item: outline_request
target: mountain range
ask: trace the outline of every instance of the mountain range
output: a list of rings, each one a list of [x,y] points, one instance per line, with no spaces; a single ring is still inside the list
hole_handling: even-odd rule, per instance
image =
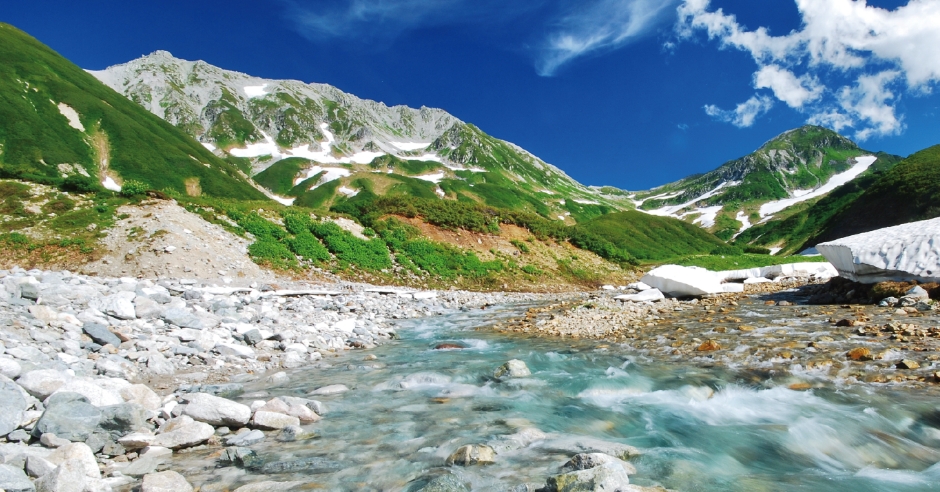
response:
[[[665,258],[671,254],[708,252],[727,241],[739,247],[792,254],[826,237],[940,215],[931,200],[940,177],[933,172],[940,153],[933,147],[907,158],[865,150],[844,136],[820,126],[805,126],[780,134],[753,152],[710,171],[645,191],[585,186],[529,152],[438,109],[399,107],[362,99],[328,85],[258,78],[195,61],[182,60],[162,51],[100,71],[86,72],[14,27],[0,23],[0,176],[92,190],[103,187],[117,191],[126,182],[173,194],[244,200],[274,199],[286,205],[364,213],[382,197],[405,199],[382,202],[387,210],[403,210],[446,217],[440,224],[460,224],[459,214],[469,210],[530,227],[541,219],[580,229],[552,229],[551,237],[566,238],[612,257]],[[644,251],[635,239],[654,239],[657,228],[676,233],[667,240],[695,247]],[[713,234],[704,236],[670,224],[674,220],[687,222]],[[630,254],[616,251],[616,244],[629,245]],[[455,202],[472,208],[434,206]]]

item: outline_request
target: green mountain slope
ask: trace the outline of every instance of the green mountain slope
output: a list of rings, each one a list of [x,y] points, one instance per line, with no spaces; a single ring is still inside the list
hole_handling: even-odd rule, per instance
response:
[[[695,254],[709,254],[720,248],[727,247],[726,243],[698,227],[672,218],[652,216],[636,211],[624,211],[604,215],[575,226],[576,231],[602,238],[630,253],[635,258],[648,261],[665,260],[679,256]]]
[[[913,154],[886,173],[848,206],[831,219],[826,228],[808,241],[812,245],[839,238],[914,221],[940,217],[940,144]]]
[[[250,185],[234,166],[218,158],[181,131],[148,113],[35,39],[10,25],[0,23],[0,175],[52,183],[61,182],[66,176],[81,176],[93,183],[107,182],[113,189],[125,180],[139,180],[156,190],[168,189],[183,193],[257,199],[265,197]]]
[[[698,224],[726,240],[744,231],[752,224],[767,220],[784,219],[788,214],[787,209],[773,206],[777,203],[799,202],[803,196],[808,202],[816,190],[826,190],[827,182],[836,177],[851,177],[884,170],[894,165],[900,158],[881,153],[877,154],[859,148],[855,143],[833,131],[821,127],[808,125],[783,133],[763,145],[753,153],[726,163],[711,172],[694,176],[644,192],[636,193],[633,198],[639,208],[654,214],[671,216]],[[867,156],[877,156],[872,164],[865,165],[870,160]]]
[[[624,207],[618,201],[601,196],[518,146],[493,137],[439,109],[392,106],[359,98],[326,84],[308,84],[296,81],[263,79],[222,69],[201,61],[190,62],[160,51],[93,74],[106,84],[192,136],[221,157],[240,159],[254,174],[254,179],[283,203],[328,207],[365,190],[378,195],[409,195],[480,203],[485,205],[535,213],[570,224]]]

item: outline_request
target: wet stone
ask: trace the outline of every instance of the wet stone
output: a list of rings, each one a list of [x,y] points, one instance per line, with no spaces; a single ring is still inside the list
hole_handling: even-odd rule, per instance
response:
[[[277,461],[269,462],[260,467],[260,472],[265,474],[288,473],[296,473],[300,472],[316,474],[333,472],[341,469],[344,467],[338,462],[319,457],[310,457],[301,459]]]
[[[462,466],[483,465],[495,463],[495,451],[489,446],[481,444],[466,445],[459,448],[445,460],[445,464],[449,466],[457,465]]]

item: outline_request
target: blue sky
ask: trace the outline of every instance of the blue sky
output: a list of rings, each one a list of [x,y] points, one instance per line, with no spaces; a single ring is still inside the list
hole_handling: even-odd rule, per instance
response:
[[[535,0],[516,2],[489,0],[322,0],[121,2],[110,0],[87,2],[33,0],[6,5],[0,19],[27,31],[85,69],[101,69],[163,48],[184,59],[201,59],[218,66],[259,76],[328,83],[358,96],[392,104],[439,107],[497,137],[517,143],[586,184],[644,189],[708,170],[750,152],[780,132],[811,122],[834,128],[860,141],[863,148],[905,155],[940,142],[940,0]]]

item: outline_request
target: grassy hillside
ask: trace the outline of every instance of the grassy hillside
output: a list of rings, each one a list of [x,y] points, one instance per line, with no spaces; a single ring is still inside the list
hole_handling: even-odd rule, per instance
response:
[[[728,248],[725,243],[713,235],[694,225],[672,218],[654,216],[635,211],[626,211],[603,215],[574,227],[575,231],[601,238],[629,252],[631,256],[644,261],[657,261],[690,254],[707,254],[721,248]]]
[[[786,211],[789,215],[757,225],[741,233],[735,240],[735,244],[745,246],[777,247],[782,248],[779,254],[783,255],[796,253],[811,245],[810,240],[832,226],[834,218],[849,207],[892,168],[900,159],[896,156],[880,153],[870,174],[865,174],[842,186],[818,200],[797,205]]]
[[[108,176],[119,184],[127,179],[139,181],[154,189],[225,197],[263,199],[263,195],[251,186],[232,165],[218,158],[190,137],[104,85],[93,77],[29,35],[7,24],[0,24],[0,175],[56,184],[62,182],[66,175],[78,176],[95,185]]]
[[[924,220],[940,216],[940,144],[913,154],[886,173],[847,207],[834,217],[824,230],[810,240],[811,245],[877,229],[919,220]]]

